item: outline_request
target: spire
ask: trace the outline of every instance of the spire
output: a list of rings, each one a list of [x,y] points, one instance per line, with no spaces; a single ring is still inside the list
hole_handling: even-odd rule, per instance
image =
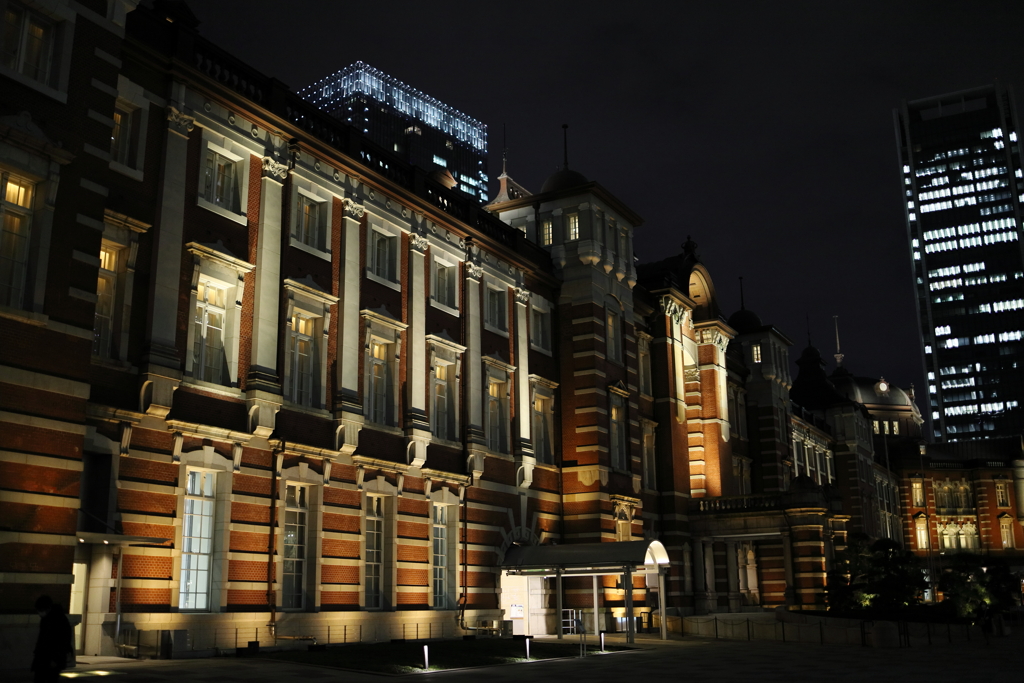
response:
[[[811,338],[811,328],[809,320],[809,314],[805,314],[806,321],[807,333],[808,347],[813,346]]]
[[[506,126],[503,122],[503,141],[502,164],[502,176],[507,175],[507,137]]]
[[[681,245],[685,255],[690,256],[697,260],[698,256],[696,253],[697,245],[692,239],[690,235],[687,235],[687,240]]]
[[[744,290],[743,287],[743,276],[740,276],[739,279],[740,294],[741,300],[741,310],[745,310]]]
[[[505,124],[503,124],[502,174],[498,177],[499,183],[499,187],[497,195],[491,203],[485,206],[490,206],[501,203],[526,197],[531,196],[530,192],[520,185],[509,176],[507,172],[507,133]]]
[[[834,315],[833,317],[835,329],[836,343],[836,354],[834,354],[837,363],[837,367],[841,367],[844,356],[841,351],[838,327],[838,315]]]
[[[564,160],[564,164],[563,169],[569,169],[568,160],[568,149],[567,136],[568,124],[562,124],[563,132],[563,140]]]

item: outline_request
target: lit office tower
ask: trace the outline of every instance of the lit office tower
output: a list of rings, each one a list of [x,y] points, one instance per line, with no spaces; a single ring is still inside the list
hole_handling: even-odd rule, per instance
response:
[[[1020,403],[1024,400],[1024,261],[1021,238],[1022,169],[1017,122],[1010,89],[992,86],[904,103],[895,114],[908,235],[917,291],[917,302],[934,437],[948,441],[1018,435],[1024,430]]]
[[[487,132],[486,125],[362,62],[357,62],[300,90],[299,95],[323,111],[352,125],[379,146],[424,169],[450,172],[456,188],[485,203],[488,199],[487,150]]]

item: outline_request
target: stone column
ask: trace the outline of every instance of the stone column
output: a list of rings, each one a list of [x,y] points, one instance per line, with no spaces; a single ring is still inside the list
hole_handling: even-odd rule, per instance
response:
[[[281,392],[281,378],[278,374],[277,358],[281,296],[282,213],[284,176],[276,173],[265,162],[261,185],[261,196],[257,239],[251,363],[246,385],[248,395],[253,390],[276,394]]]
[[[515,331],[516,371],[515,376],[516,398],[516,438],[514,443],[515,453],[524,468],[524,482],[532,482],[532,470],[535,463],[534,452],[531,439],[531,420],[532,412],[529,373],[529,335],[528,326],[530,293],[526,289],[515,287]]]
[[[737,557],[737,543],[733,542],[726,542],[726,549],[727,571],[728,578],[729,594],[729,612],[738,612],[741,604],[739,588],[739,581]]]
[[[344,211],[341,240],[341,254],[336,256],[343,259],[343,282],[339,292],[341,299],[339,311],[335,392],[335,409],[340,418],[336,448],[351,453],[358,445],[358,432],[364,421],[360,396],[359,360],[363,350],[363,341],[360,337],[360,282],[362,275],[360,245],[360,236],[365,208],[347,196],[343,201]]]
[[[426,293],[423,288],[425,280],[425,257],[429,242],[423,235],[411,234],[410,241],[408,296],[409,318],[408,338],[409,342],[407,372],[406,435],[410,441],[408,463],[415,467],[422,467],[426,459],[426,449],[431,437],[429,418],[427,410],[427,369],[425,322]]]
[[[693,563],[693,554],[690,543],[688,542],[683,545],[683,589],[685,594],[692,594],[694,590]]]
[[[1012,460],[1014,483],[1016,517],[1019,523],[1024,525],[1024,459]]]
[[[785,595],[786,604],[789,605],[795,604],[796,594],[792,553],[792,545],[789,531],[781,531],[786,584]]]
[[[484,457],[480,447],[485,443],[483,423],[483,371],[481,353],[481,300],[480,291],[483,274],[483,268],[476,262],[479,258],[479,250],[467,240],[467,252],[465,264],[465,296],[463,297],[466,335],[465,341],[466,345],[464,375],[466,379],[465,402],[467,409],[466,437],[470,450],[470,462],[467,468],[476,479],[483,473]]]
[[[717,587],[714,551],[714,542],[710,540],[702,540],[704,546],[703,551],[704,568],[706,587],[706,611],[717,610]]]

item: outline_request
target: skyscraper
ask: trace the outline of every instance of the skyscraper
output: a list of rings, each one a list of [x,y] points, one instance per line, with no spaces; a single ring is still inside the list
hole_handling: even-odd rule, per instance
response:
[[[299,95],[323,111],[352,125],[381,147],[424,169],[450,172],[452,182],[447,183],[485,203],[488,199],[487,148],[487,130],[486,125],[373,67],[359,61],[299,91]]]
[[[1021,243],[1021,206],[1024,190],[1017,120],[1010,89],[995,85],[904,103],[895,113],[901,181],[904,192],[906,223],[917,293],[917,303],[934,438],[947,441],[1014,435],[1024,431],[1020,402],[1024,400],[1024,262]]]

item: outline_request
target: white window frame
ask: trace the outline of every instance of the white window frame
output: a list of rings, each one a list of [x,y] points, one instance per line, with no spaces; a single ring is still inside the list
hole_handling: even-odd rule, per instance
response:
[[[1015,549],[1014,528],[1014,520],[1009,517],[999,517],[1000,537],[1000,547],[1005,550],[1010,550]]]
[[[434,248],[431,248],[432,257],[431,262],[430,285],[430,301],[432,306],[458,317],[460,311],[459,262],[445,255],[443,256],[434,254]],[[442,270],[446,271],[448,297],[442,298],[439,294],[439,280]]]
[[[999,508],[1010,508],[1009,487],[1007,481],[995,481],[995,496],[996,506]]]
[[[238,368],[241,314],[241,304],[244,294],[244,275],[253,270],[254,266],[212,246],[193,242],[186,245],[186,249],[193,255],[193,275],[188,313],[189,321],[184,382],[202,386],[222,388],[239,386]],[[225,290],[225,311],[223,341],[229,380],[223,384],[209,383],[197,378],[193,351],[197,332],[194,320],[200,281]]]
[[[642,396],[649,397],[653,397],[653,378],[651,366],[651,357],[650,342],[654,338],[643,332],[638,331],[637,336],[638,360],[637,364],[639,384],[639,392]]]
[[[321,410],[327,406],[327,370],[328,364],[327,351],[332,310],[340,300],[329,294],[315,284],[311,277],[300,281],[289,279],[284,280],[283,287],[287,300],[287,307],[282,338],[285,352],[285,366],[282,375],[284,397],[294,406],[303,406],[308,409]],[[293,330],[293,319],[297,316],[311,319],[313,328],[310,334],[304,336],[311,341],[311,365],[310,374],[312,381],[308,403],[301,402],[295,380],[297,361],[294,350],[294,343],[300,339]]]
[[[365,323],[363,409],[366,426],[396,429],[399,423],[399,363],[401,356],[401,332],[408,326],[394,318],[386,309],[370,310],[361,311]],[[382,364],[385,372],[383,387],[385,392],[383,400],[384,415],[378,415],[374,407],[377,401],[373,378],[373,368],[374,364]],[[383,345],[384,359],[375,359],[373,354],[374,344]]]
[[[247,210],[250,157],[249,149],[227,137],[219,135],[204,126],[202,130],[202,151],[200,155],[200,163],[198,184],[197,205],[242,225],[247,225]],[[207,160],[210,154],[215,154],[233,163],[234,168],[238,207],[237,211],[226,205],[212,201],[206,195]]]
[[[458,507],[431,502],[431,604],[434,609],[442,610],[451,608],[451,589],[449,580],[453,555],[450,551],[452,526],[451,511],[452,506],[457,512]]]
[[[507,337],[509,333],[508,328],[509,307],[508,302],[508,287],[503,283],[499,283],[489,279],[485,279],[484,296],[484,328],[489,331]],[[500,303],[500,311],[495,311],[491,304],[492,300]]]
[[[77,17],[73,5],[62,3],[48,3],[51,7],[46,7],[34,2],[30,5],[16,0],[0,1],[0,12],[6,12],[7,8],[13,6],[41,18],[51,25],[52,32],[49,51],[48,67],[46,77],[40,80],[23,73],[20,64],[12,67],[0,62],[0,74],[31,88],[63,103],[67,103],[67,92],[73,48],[75,22]],[[6,16],[0,16],[0,22],[6,23]],[[24,24],[21,29],[21,35],[23,40],[25,29]],[[5,45],[0,45],[0,50],[5,49]],[[19,48],[19,54],[23,54],[23,50]]]
[[[401,290],[401,276],[400,271],[401,258],[402,232],[399,227],[383,219],[371,214],[367,223],[366,278],[400,292]],[[382,267],[377,264],[377,242],[381,239],[388,240],[387,273],[382,275],[377,272]]]
[[[11,214],[19,217],[23,223],[24,243],[21,254],[11,258],[3,258],[0,251],[0,279],[5,281],[10,277],[13,284],[15,279],[20,280],[20,285],[15,283],[18,292],[17,296],[12,296],[16,288],[11,288],[10,298],[0,299],[0,306],[17,310],[26,310],[29,296],[33,288],[30,279],[33,268],[32,258],[33,246],[36,237],[34,227],[35,206],[38,206],[38,198],[39,186],[34,180],[18,173],[10,173],[0,170],[0,241],[0,246],[10,242],[6,236],[6,215]],[[28,187],[27,207],[18,203],[6,201],[9,184],[13,181],[18,185]],[[20,268],[21,272],[18,277],[13,276],[13,268]],[[12,263],[10,274],[5,266]]]
[[[393,609],[395,603],[396,567],[395,559],[397,530],[396,498],[397,488],[380,479],[364,483],[361,510],[361,558],[360,604],[366,611],[387,611]],[[372,520],[378,520],[380,548],[375,562],[371,562],[370,550],[368,542]],[[369,568],[375,565],[379,567],[379,581],[377,593],[378,600],[377,604],[370,604]],[[379,499],[379,516],[371,517],[369,513],[371,499]]]
[[[551,357],[553,349],[553,321],[554,317],[552,313],[553,306],[549,301],[535,294],[531,294],[530,339],[530,348]],[[538,330],[538,318],[541,323],[541,329]]]
[[[310,503],[311,487],[300,482],[284,481],[285,495],[283,509],[281,570],[282,574],[281,587],[281,609],[299,611],[305,610],[307,603],[306,596],[311,564],[309,560],[310,552],[310,533],[311,507]],[[289,575],[298,576],[298,604],[289,604],[289,593],[286,589]],[[289,527],[299,528],[299,543],[289,543]],[[288,489],[295,488],[295,505],[289,505]],[[294,557],[289,557],[289,545],[301,547],[301,555],[297,551]],[[298,563],[298,571],[288,572],[288,562]],[[291,597],[295,597],[295,592],[291,592]],[[297,520],[291,523],[290,519]]]
[[[217,532],[216,516],[217,510],[217,477],[215,471],[195,468],[188,468],[185,473],[185,492],[183,502],[181,536],[181,560],[179,574],[178,609],[182,611],[197,612],[213,611],[212,592],[214,573],[214,554]],[[189,581],[187,575],[191,570],[206,575],[197,579],[206,586],[199,586],[199,590],[189,590]],[[189,535],[189,519],[196,516],[200,518],[199,535]],[[198,475],[200,485],[198,493],[190,492],[192,475]],[[195,570],[185,567],[193,562],[185,559],[193,557],[198,566]],[[198,549],[192,552],[193,543],[199,543]],[[198,505],[198,513],[188,511]],[[189,596],[194,596],[191,606],[187,604],[191,601]],[[205,558],[205,571],[203,568]]]
[[[143,87],[130,81],[124,75],[119,75],[117,90],[118,96],[114,107],[130,112],[133,119],[129,136],[129,152],[123,160],[115,159],[111,152],[109,165],[110,169],[139,181],[144,179],[145,149],[148,133],[150,100],[147,98]]]
[[[925,503],[924,490],[924,482],[920,479],[911,481],[911,507],[924,507]]]
[[[539,241],[540,245],[545,247],[553,245],[553,221],[551,217],[541,220],[540,225],[540,237]]]
[[[608,410],[609,426],[609,460],[612,470],[625,471],[630,471],[629,406],[629,396],[611,387],[609,391],[609,406]],[[621,408],[621,421],[615,418],[615,408]]]
[[[110,359],[115,351],[114,335],[118,309],[117,303],[121,288],[118,281],[121,270],[121,262],[126,255],[120,246],[103,240],[100,252],[100,262],[97,279],[97,302],[95,308],[92,352],[93,356],[103,359]],[[106,283],[105,292],[101,292],[101,283]],[[102,332],[102,327],[106,327],[106,336]],[[104,258],[104,253],[109,254],[109,260]],[[108,309],[106,315],[102,312],[105,307]]]
[[[751,353],[751,359],[754,364],[760,364],[762,361],[762,347],[760,343],[754,343],[750,345]]]
[[[657,423],[646,419],[641,419],[642,478],[644,488],[652,491],[657,489],[656,440],[656,429]]]
[[[511,454],[511,427],[510,410],[514,368],[495,356],[487,356],[482,359],[484,367],[483,396],[483,405],[485,442],[487,449],[494,453]],[[496,394],[492,396],[492,388],[497,385]],[[493,421],[495,415],[500,421],[496,425]]]
[[[568,242],[580,240],[580,216],[579,212],[570,212],[565,214],[565,241]]]
[[[311,254],[327,261],[331,261],[332,253],[334,209],[334,193],[313,180],[313,176],[304,167],[297,167],[291,171],[290,212],[289,246]],[[313,244],[306,243],[301,235],[304,216],[303,209],[304,202],[315,203],[319,209],[319,224],[317,228],[317,236]]]

